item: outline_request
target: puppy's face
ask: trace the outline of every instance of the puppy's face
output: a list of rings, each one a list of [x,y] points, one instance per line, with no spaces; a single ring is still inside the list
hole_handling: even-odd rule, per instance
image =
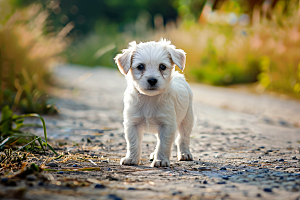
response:
[[[136,44],[135,42],[131,42],[128,49],[123,50],[122,54],[118,54],[115,58],[115,60],[120,70],[127,78],[131,79],[133,83],[135,88],[141,93],[145,95],[152,96],[156,95],[164,91],[164,90],[168,85],[171,79],[171,75],[176,63],[176,65],[183,70],[185,65],[185,52],[179,49],[175,49],[175,46],[171,45],[169,41],[163,40],[158,41],[160,42],[152,42],[142,43]]]

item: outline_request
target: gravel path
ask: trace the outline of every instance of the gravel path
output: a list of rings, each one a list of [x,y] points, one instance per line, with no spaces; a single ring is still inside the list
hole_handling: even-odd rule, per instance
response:
[[[42,172],[51,178],[51,182],[43,186],[35,185],[25,193],[24,199],[53,199],[54,195],[59,199],[300,199],[300,102],[292,100],[282,99],[266,95],[258,95],[234,89],[222,88],[195,84],[191,84],[194,95],[194,106],[197,122],[191,137],[191,151],[195,161],[183,162],[176,161],[176,153],[173,149],[170,168],[150,168],[149,156],[155,147],[156,139],[153,135],[146,134],[143,142],[142,165],[138,166],[120,166],[119,161],[126,153],[126,144],[123,133],[122,121],[123,93],[126,87],[124,77],[115,70],[100,68],[95,69],[64,66],[56,69],[56,73],[59,78],[63,88],[55,92],[60,115],[56,116],[45,116],[50,139],[55,142],[74,144],[62,146],[61,151],[65,153],[83,157],[90,161],[69,160],[63,163],[58,160],[47,161],[58,164],[49,167],[58,171]],[[88,186],[84,187],[57,184],[57,181],[70,179],[86,181]],[[101,170],[97,171],[61,171],[69,166],[84,167],[99,166]],[[37,134],[42,134],[42,129],[36,129]]]

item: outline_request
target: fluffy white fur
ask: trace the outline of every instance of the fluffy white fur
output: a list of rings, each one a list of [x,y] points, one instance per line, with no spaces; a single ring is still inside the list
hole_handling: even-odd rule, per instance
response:
[[[163,167],[170,166],[171,147],[175,137],[176,132],[179,131],[176,143],[178,150],[178,160],[192,160],[192,156],[189,149],[190,137],[194,120],[192,105],[192,92],[183,75],[175,71],[175,64],[183,71],[186,58],[184,50],[177,49],[168,41],[163,39],[158,42],[149,42],[136,44],[136,42],[130,42],[128,49],[123,49],[122,54],[118,54],[115,59],[119,69],[126,77],[127,83],[127,88],[124,95],[124,130],[127,143],[127,152],[126,157],[122,158],[120,162],[121,165],[137,165],[140,163],[141,151],[141,146],[144,132],[156,134],[157,138],[157,143],[155,151],[150,155],[153,160],[151,166],[156,167]],[[157,79],[157,83],[153,86],[150,85],[149,79]],[[163,71],[159,66],[162,64],[167,67]],[[137,68],[142,64],[144,66],[143,70]]]

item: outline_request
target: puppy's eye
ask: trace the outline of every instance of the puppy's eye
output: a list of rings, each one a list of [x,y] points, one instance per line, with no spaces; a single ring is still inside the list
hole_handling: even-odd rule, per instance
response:
[[[162,64],[160,64],[159,69],[161,70],[165,70],[166,68],[166,66]]]
[[[145,68],[143,64],[141,64],[136,68],[141,71],[145,69],[143,68]]]

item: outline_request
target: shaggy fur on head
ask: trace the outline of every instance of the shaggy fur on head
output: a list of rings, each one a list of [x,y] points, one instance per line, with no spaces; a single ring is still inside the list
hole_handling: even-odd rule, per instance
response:
[[[140,163],[141,151],[141,145],[144,132],[156,134],[158,142],[155,151],[150,155],[153,160],[151,166],[160,167],[170,166],[170,161],[171,147],[177,131],[179,132],[176,141],[178,153],[178,160],[192,160],[192,156],[189,149],[190,136],[194,120],[192,105],[192,92],[183,75],[175,71],[175,64],[183,71],[186,59],[185,52],[180,49],[176,49],[174,45],[169,41],[163,39],[158,42],[153,41],[149,42],[136,44],[136,41],[129,43],[128,49],[124,49],[121,54],[118,54],[115,58],[116,63],[120,71],[126,76],[127,84],[127,88],[124,95],[124,130],[127,143],[127,152],[126,157],[121,159],[121,165],[136,165]]]

